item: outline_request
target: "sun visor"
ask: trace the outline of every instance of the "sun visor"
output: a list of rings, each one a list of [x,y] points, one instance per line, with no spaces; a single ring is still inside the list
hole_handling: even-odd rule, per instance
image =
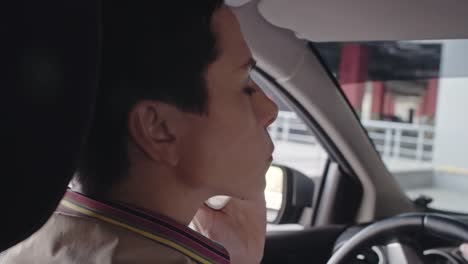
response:
[[[294,0],[290,1],[280,0],[261,0],[259,4],[259,10],[263,17],[272,24],[279,27],[291,30],[301,37],[316,42],[349,41],[409,40],[444,39],[453,39],[468,38],[468,1],[462,0],[394,0],[390,1],[384,0],[366,0],[352,1],[330,0]]]

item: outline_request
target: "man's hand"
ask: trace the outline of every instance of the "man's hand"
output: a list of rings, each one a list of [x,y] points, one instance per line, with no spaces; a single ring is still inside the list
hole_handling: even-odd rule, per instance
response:
[[[204,205],[197,213],[192,223],[199,232],[223,245],[229,252],[232,264],[256,264],[260,263],[263,256],[264,250],[266,231],[266,208],[265,199],[263,195],[254,200],[247,200],[231,199],[227,205],[222,210],[218,211],[212,209]]]
[[[466,261],[467,260],[468,262],[468,243],[464,243],[466,244],[462,244],[460,247],[460,250],[462,254]]]

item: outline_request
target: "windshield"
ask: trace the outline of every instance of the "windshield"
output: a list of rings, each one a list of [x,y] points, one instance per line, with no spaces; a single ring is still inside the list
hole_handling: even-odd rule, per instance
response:
[[[329,69],[338,80],[345,95],[359,117],[368,134],[389,170],[410,198],[424,204],[434,200],[428,206],[438,209],[468,213],[468,144],[468,57],[468,40],[439,40],[437,41],[404,41],[337,43],[319,43],[309,44],[321,55]]]

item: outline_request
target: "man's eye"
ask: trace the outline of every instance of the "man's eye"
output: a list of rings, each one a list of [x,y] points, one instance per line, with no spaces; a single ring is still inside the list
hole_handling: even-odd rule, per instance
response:
[[[251,87],[245,87],[244,89],[244,93],[245,93],[250,96],[252,96],[256,91],[256,89]]]

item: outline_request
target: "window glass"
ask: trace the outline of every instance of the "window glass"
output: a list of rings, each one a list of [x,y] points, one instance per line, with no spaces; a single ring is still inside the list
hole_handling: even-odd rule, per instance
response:
[[[468,213],[468,144],[468,50],[468,40],[438,40],[431,41],[358,42],[354,43],[317,43],[309,45],[320,53],[328,67],[338,80],[345,95],[359,117],[370,138],[390,171],[410,198],[425,202],[433,201],[428,206],[439,209]]]
[[[253,73],[252,78],[273,101],[279,106],[278,119],[267,129],[275,146],[275,150],[273,154],[273,165],[282,165],[300,172],[305,175],[311,178],[314,182],[316,191],[319,186],[329,156],[313,133],[300,116],[294,109],[291,104],[281,93],[276,87],[256,73]],[[279,209],[281,204],[280,199],[276,193],[283,191],[282,187],[282,183],[269,180],[267,184],[266,197],[268,212],[268,220],[274,220],[278,211],[273,208]],[[267,179],[282,179],[274,176],[279,172],[273,168],[267,174]],[[318,190],[313,193],[317,194]]]

